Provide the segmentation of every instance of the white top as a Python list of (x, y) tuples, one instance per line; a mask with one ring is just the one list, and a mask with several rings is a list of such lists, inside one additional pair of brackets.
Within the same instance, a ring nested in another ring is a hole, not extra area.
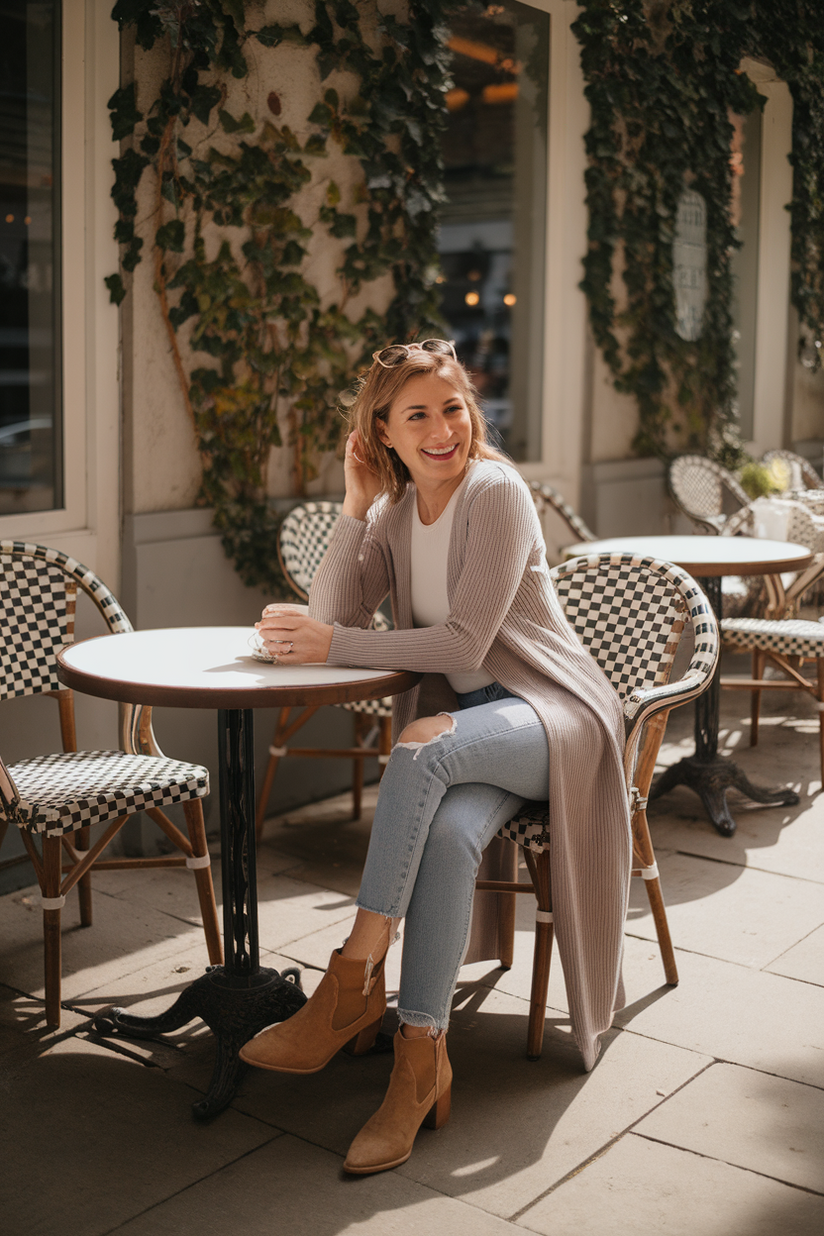
[(386, 670), (342, 667), (326, 664), (290, 665), (285, 658), (279, 665), (256, 660), (249, 642), (255, 630), (246, 626), (154, 629), (97, 637), (71, 646), (63, 651), (62, 660), (70, 667), (98, 678), (150, 689), (159, 686), (190, 691), (243, 690), (271, 687), (306, 687), (365, 682), (386, 676)]
[(692, 573), (702, 576), (769, 574), (806, 567), (812, 557), (811, 550), (799, 544), (738, 536), (730, 537), (706, 535), (652, 535), (648, 536), (624, 536), (581, 543), (563, 548), (566, 559), (603, 553), (624, 552), (652, 557), (673, 563)]
[[(411, 537), (411, 599), (413, 619), (416, 627), (436, 626), (447, 622), (450, 611), (447, 587), (447, 564), (454, 513), (462, 483), (456, 489), (443, 512), (434, 523), (427, 525), (423, 523), (418, 512), (417, 501), (413, 505)], [(495, 680), (483, 669), (468, 673), (447, 673), (446, 677), (454, 691), (459, 694), (468, 693), (490, 684)]]

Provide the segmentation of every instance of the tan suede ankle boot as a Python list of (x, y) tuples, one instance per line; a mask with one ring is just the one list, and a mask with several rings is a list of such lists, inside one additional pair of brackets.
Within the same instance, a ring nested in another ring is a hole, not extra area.
[(369, 960), (344, 958), (337, 949), (332, 953), (328, 969), (316, 991), (293, 1016), (262, 1031), (244, 1045), (239, 1053), (242, 1060), (251, 1065), (275, 1071), (299, 1074), (316, 1072), (323, 1068), (338, 1050), (345, 1048), (353, 1054), (364, 1054), (374, 1043), (386, 1008), (384, 958), (373, 965)]
[(368, 1174), (393, 1168), (403, 1163), (410, 1157), (414, 1141), (421, 1124), (437, 1129), (445, 1124), (450, 1114), (452, 1070), (447, 1056), (445, 1035), (405, 1038), (399, 1030), (394, 1039), (395, 1063), (386, 1096), (381, 1106), (352, 1142), (343, 1169), (352, 1174)]

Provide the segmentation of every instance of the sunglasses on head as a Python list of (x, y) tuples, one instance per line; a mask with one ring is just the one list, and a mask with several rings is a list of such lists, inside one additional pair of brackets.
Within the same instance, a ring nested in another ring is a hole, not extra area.
[(438, 339), (428, 339), (419, 343), (390, 345), (373, 353), (373, 360), (386, 368), (390, 368), (404, 361), (417, 350), (444, 355), (451, 355), (457, 362), (457, 356), (453, 341)]

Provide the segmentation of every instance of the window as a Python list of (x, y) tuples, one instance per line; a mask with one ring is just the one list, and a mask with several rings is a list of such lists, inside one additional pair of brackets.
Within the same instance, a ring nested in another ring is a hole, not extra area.
[(541, 460), (544, 377), (549, 59), (550, 15), (513, 0), (498, 4), (466, 3), (451, 17), (449, 45), (453, 53), (453, 89), (447, 94), (448, 124), (443, 146), (446, 197), (440, 234), (442, 312), (455, 338), (458, 354), (469, 370), (481, 394), (485, 412), (500, 435), (504, 447), (517, 463)]
[(63, 505), (63, 480), (61, 394), (59, 194), (60, 176), (60, 10), (57, 0), (6, 0), (0, 11), (0, 515), (49, 510)]

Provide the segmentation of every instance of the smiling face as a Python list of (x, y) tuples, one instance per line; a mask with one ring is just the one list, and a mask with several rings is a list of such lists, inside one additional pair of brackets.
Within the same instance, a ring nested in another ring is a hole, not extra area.
[(413, 376), (403, 387), (392, 403), (385, 421), (378, 421), (377, 430), (382, 442), (393, 449), (404, 464), (419, 491), (431, 491), (452, 484), (453, 489), (464, 476), (473, 437), (473, 427), (468, 407), (458, 387), (447, 379), (434, 373)]

